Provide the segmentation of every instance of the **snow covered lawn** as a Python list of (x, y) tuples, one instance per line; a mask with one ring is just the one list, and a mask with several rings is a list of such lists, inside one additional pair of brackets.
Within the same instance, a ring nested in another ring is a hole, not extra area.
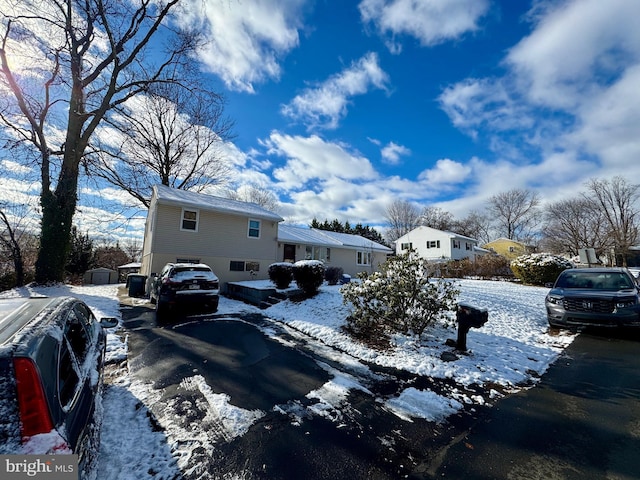
[[(489, 310), (489, 322), (481, 328), (470, 330), (467, 341), (468, 353), (453, 361), (442, 360), (441, 355), (453, 349), (444, 344), (446, 338), (456, 338), (456, 329), (436, 328), (421, 342), (405, 337), (395, 337), (392, 350), (381, 352), (354, 341), (340, 330), (350, 309), (343, 302), (338, 286), (322, 286), (317, 297), (301, 302), (285, 301), (264, 310), (227, 298), (221, 297), (218, 314), (260, 312), (285, 328), (288, 333), (312, 340), (313, 348), (354, 370), (367, 371), (370, 364), (399, 369), (437, 379), (453, 380), (461, 388), (453, 388), (447, 395), (408, 387), (396, 397), (382, 400), (389, 411), (406, 421), (416, 417), (438, 422), (462, 408), (462, 404), (484, 404), (487, 400), (482, 395), (467, 394), (471, 385), (484, 386), (490, 398), (532, 386), (575, 336), (565, 333), (551, 335), (548, 330), (543, 300), (549, 289), (488, 281), (460, 280), (460, 301)], [(156, 397), (147, 386), (128, 376), (126, 362), (122, 362), (105, 391), (102, 445), (98, 478), (105, 479), (173, 478), (180, 469), (180, 448), (189, 440), (187, 433), (171, 431), (170, 426), (162, 425), (164, 432), (153, 427), (147, 412)], [(97, 317), (108, 316), (121, 318), (116, 285), (105, 286), (62, 286), (43, 288), (25, 288), (4, 292), (0, 296), (26, 296), (31, 294), (55, 296), (72, 295), (80, 298), (92, 307)], [(334, 378), (320, 389), (311, 392), (306, 396), (318, 400), (314, 413), (320, 415), (339, 408), (351, 389), (367, 389), (344, 373), (332, 371)], [(126, 360), (126, 332), (114, 331), (109, 333), (108, 362), (117, 363)], [(232, 427), (242, 435), (256, 419), (255, 415), (238, 415), (247, 422)], [(216, 402), (221, 419), (233, 406), (222, 396)], [(278, 328), (265, 329), (264, 333), (278, 340)]]

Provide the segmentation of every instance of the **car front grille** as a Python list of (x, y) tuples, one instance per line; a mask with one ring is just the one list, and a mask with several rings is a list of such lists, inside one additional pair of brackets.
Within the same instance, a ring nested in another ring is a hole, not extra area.
[(612, 300), (583, 298), (564, 298), (564, 307), (565, 311), (574, 312), (601, 313), (602, 314), (613, 313), (614, 309), (614, 303)]

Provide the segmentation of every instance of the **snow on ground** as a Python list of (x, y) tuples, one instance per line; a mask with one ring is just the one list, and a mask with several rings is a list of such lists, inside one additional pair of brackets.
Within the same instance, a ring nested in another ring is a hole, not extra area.
[[(394, 398), (384, 400), (384, 407), (408, 422), (417, 417), (438, 422), (462, 408), (462, 404), (483, 404), (486, 399), (479, 395), (468, 395), (463, 387), (475, 384), (500, 386), (503, 391), (514, 391), (532, 385), (575, 337), (568, 333), (551, 335), (548, 330), (544, 305), (547, 289), (500, 282), (461, 279), (459, 301), (488, 310), (489, 320), (482, 328), (470, 330), (467, 341), (468, 352), (454, 361), (442, 360), (442, 354), (453, 350), (444, 344), (445, 339), (457, 337), (455, 329), (437, 326), (421, 341), (404, 337), (394, 337), (394, 347), (384, 353), (355, 342), (340, 329), (350, 310), (343, 302), (338, 286), (323, 286), (316, 297), (301, 302), (285, 301), (264, 310), (224, 297), (220, 299), (219, 314), (260, 312), (274, 320), (291, 335), (314, 340), (308, 346), (362, 378), (375, 378), (366, 363), (405, 370), (415, 374), (455, 381), (461, 388), (455, 388), (446, 396), (410, 387)], [(170, 422), (159, 430), (150, 419), (149, 409), (158, 399), (150, 387), (130, 378), (125, 362), (105, 389), (102, 440), (98, 478), (106, 480), (151, 478), (174, 479), (191, 449), (198, 447), (197, 428), (189, 431), (181, 430), (180, 422)], [(55, 296), (72, 295), (81, 298), (92, 308), (97, 317), (121, 317), (117, 295), (118, 285), (103, 286), (66, 286), (23, 288), (1, 293), (0, 297), (39, 295)], [(231, 405), (228, 396), (214, 394), (201, 376), (184, 380), (182, 388), (200, 391), (208, 403), (208, 415), (222, 422), (229, 438), (243, 434), (263, 413), (243, 411)], [(356, 389), (370, 393), (355, 377), (323, 364), (333, 378), (320, 388), (309, 393), (307, 397), (317, 402), (309, 408), (311, 413), (338, 422), (350, 391)], [(126, 359), (126, 333), (111, 330), (108, 336), (107, 362), (117, 362)], [(295, 417), (298, 405), (278, 405), (273, 410)], [(288, 343), (278, 335), (279, 328), (262, 328), (263, 333), (283, 343)], [(492, 389), (489, 396), (500, 395)]]

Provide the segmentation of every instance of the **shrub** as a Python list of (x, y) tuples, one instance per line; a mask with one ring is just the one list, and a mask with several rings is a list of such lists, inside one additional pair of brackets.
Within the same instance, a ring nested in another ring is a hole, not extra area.
[(537, 285), (543, 286), (547, 283), (553, 283), (561, 272), (569, 268), (573, 268), (573, 264), (568, 260), (562, 257), (544, 253), (533, 253), (535, 254), (522, 255), (511, 262), (511, 267), (516, 277), (526, 284)]
[(370, 274), (363, 272), (358, 275), (360, 281), (347, 284), (342, 287), (343, 301), (352, 304), (352, 313), (347, 320), (347, 331), (362, 339), (386, 338), (393, 333), (412, 334), (420, 338), (427, 328), (437, 321), (447, 318), (446, 312), (456, 308), (456, 300), (459, 292), (452, 283), (443, 279), (434, 280), (429, 277), (429, 265), (425, 260), (409, 254), (389, 258), (381, 267), (381, 271)]
[(315, 295), (322, 284), (324, 280), (325, 268), (324, 264), (320, 261), (316, 260), (304, 260), (293, 263), (293, 277), (299, 288), (303, 291), (305, 295), (310, 296)]
[(343, 268), (334, 266), (326, 267), (325, 274), (325, 279), (329, 285), (336, 285), (340, 281), (342, 277), (344, 272)]
[(281, 289), (285, 289), (289, 287), (293, 278), (293, 267), (292, 263), (282, 262), (271, 264), (268, 268), (268, 275), (270, 280), (275, 284), (276, 288)]
[(451, 278), (459, 278), (472, 277), (485, 279), (508, 278), (513, 278), (514, 274), (510, 267), (510, 260), (503, 256), (495, 254), (488, 254), (480, 256), (473, 260), (467, 258), (460, 260), (452, 260), (447, 262), (445, 271), (447, 276)]

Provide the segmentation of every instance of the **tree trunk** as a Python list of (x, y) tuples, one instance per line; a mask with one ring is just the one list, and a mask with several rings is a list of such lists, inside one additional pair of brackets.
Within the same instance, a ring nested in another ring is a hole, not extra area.
[(77, 201), (78, 162), (74, 159), (69, 159), (66, 154), (55, 192), (43, 191), (41, 196), (42, 216), (41, 235), (36, 268), (35, 282), (41, 284), (64, 281), (65, 271), (70, 245), (72, 221)]

